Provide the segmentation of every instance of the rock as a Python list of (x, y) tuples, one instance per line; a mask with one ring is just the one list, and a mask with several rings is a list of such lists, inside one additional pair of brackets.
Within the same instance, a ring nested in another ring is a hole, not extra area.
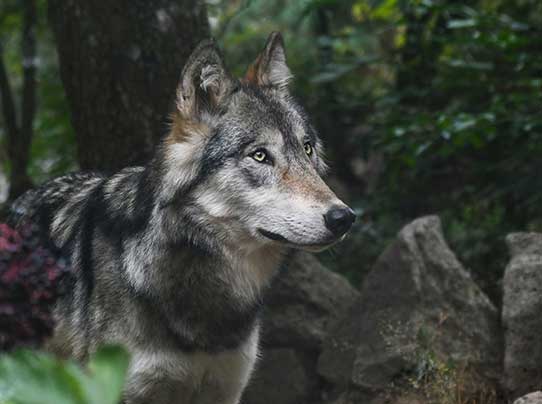
[(307, 403), (313, 385), (308, 377), (302, 362), (296, 353), (293, 349), (270, 349), (265, 352), (262, 360), (258, 364), (255, 372), (250, 383), (243, 396), (242, 404), (298, 404)]
[(303, 350), (318, 350), (327, 334), (329, 325), (338, 319), (357, 298), (360, 294), (345, 278), (326, 269), (313, 255), (306, 253), (297, 253), (288, 262), (274, 282), (266, 299), (263, 326), (262, 344), (266, 346), (279, 347), (294, 347)]
[(435, 360), (442, 359), (443, 363), (449, 360), (464, 364), (493, 380), (498, 378), (501, 366), (499, 316), (496, 308), (475, 283), (445, 242), (438, 216), (427, 216), (414, 221), (401, 230), (396, 239), (379, 258), (364, 283), (360, 297), (350, 308), (326, 341), (318, 363), (318, 372), (339, 391), (348, 387), (376, 393), (386, 390), (392, 381), (407, 371), (425, 372)]
[(423, 394), (419, 394), (409, 391), (398, 391), (394, 388), (376, 395), (370, 395), (354, 388), (355, 389), (349, 389), (343, 392), (336, 398), (330, 401), (328, 400), (324, 400), (324, 404), (427, 404), (428, 400)]
[(428, 400), (424, 397), (413, 393), (404, 393), (397, 396), (390, 394), (388, 397), (385, 393), (370, 402), (370, 404), (426, 404)]
[(346, 279), (326, 269), (313, 255), (306, 253), (295, 253), (287, 260), (288, 264), (283, 266), (281, 273), (273, 283), (265, 302), (265, 310), (262, 323), (262, 358), (244, 395), (242, 404), (311, 404), (319, 398), (318, 379), (316, 371), (316, 363), (324, 340), (332, 323), (336, 322), (359, 296), (359, 292), (350, 285)]
[(512, 397), (517, 397), (532, 391), (542, 389), (542, 234), (530, 233), (516, 233), (508, 236), (506, 240), (511, 254), (511, 260), (506, 269), (503, 280), (503, 300), (502, 321), (505, 331), (504, 386)]
[(513, 404), (542, 404), (542, 394), (541, 390), (536, 392), (532, 393), (522, 397), (513, 402), (515, 403)]
[(340, 393), (340, 395), (331, 400), (324, 400), (324, 404), (353, 404), (368, 403), (373, 404), (371, 397), (364, 393), (358, 390), (354, 389), (352, 390), (348, 390)]

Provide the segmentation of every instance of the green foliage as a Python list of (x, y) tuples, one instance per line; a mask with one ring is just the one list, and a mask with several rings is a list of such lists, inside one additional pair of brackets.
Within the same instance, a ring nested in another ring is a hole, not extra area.
[(0, 355), (0, 404), (115, 404), (119, 402), (129, 362), (129, 357), (125, 350), (119, 347), (110, 346), (99, 349), (90, 360), (87, 369), (83, 369), (73, 362), (60, 360), (46, 353), (27, 351), (18, 351), (14, 353)]
[[(424, 46), (431, 47), (435, 59), (429, 62), (403, 53), (398, 73), (398, 85), (390, 91), (391, 96), (382, 100), (387, 108), (374, 118), (375, 126), (381, 128), (373, 146), (383, 151), (388, 166), (381, 195), (392, 202), (391, 208), (408, 217), (436, 211), (444, 217), (452, 244), (492, 296), (498, 298), (498, 280), (502, 272), (506, 258), (503, 239), (507, 232), (527, 229), (532, 221), (542, 216), (540, 201), (542, 186), (541, 178), (533, 174), (542, 168), (538, 155), (542, 152), (542, 121), (539, 111), (542, 104), (542, 55), (536, 39), (541, 33), (539, 26), (531, 23), (533, 4), (506, 1), (491, 3), (463, 4), (442, 1), (425, 3), (422, 13), (427, 21), (436, 21), (434, 27), (424, 26)], [(419, 20), (406, 20), (405, 24), (420, 24)]]

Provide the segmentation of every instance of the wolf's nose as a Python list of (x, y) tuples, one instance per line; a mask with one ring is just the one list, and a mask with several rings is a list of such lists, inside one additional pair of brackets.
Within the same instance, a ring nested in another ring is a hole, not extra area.
[(343, 207), (335, 205), (324, 215), (325, 222), (326, 226), (335, 236), (339, 237), (346, 233), (350, 228), (355, 220), (356, 216), (352, 210), (347, 207)]

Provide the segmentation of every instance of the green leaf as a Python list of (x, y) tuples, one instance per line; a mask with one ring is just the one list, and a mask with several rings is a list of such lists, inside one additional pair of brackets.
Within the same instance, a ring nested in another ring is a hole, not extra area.
[(120, 399), (129, 363), (129, 355), (121, 346), (106, 346), (97, 351), (89, 363), (89, 370), (91, 374), (95, 394), (96, 393), (94, 402), (97, 404), (116, 404)]
[(78, 392), (77, 386), (80, 381), (81, 374), (73, 373), (71, 369), (65, 368), (61, 361), (48, 354), (28, 351), (19, 351), (9, 355), (5, 355), (0, 358), (0, 395), (0, 403), (27, 404), (87, 404)]
[(448, 22), (448, 28), (452, 29), (456, 29), (474, 27), (477, 25), (477, 21), (473, 19), (463, 19), (459, 20), (452, 20)]
[(84, 371), (80, 366), (71, 361), (63, 361), (47, 353), (27, 351), (23, 350), (0, 356), (0, 404), (115, 404), (119, 402), (129, 362), (129, 357), (126, 351), (119, 347), (111, 346), (102, 348), (91, 358), (89, 365), (89, 372)]

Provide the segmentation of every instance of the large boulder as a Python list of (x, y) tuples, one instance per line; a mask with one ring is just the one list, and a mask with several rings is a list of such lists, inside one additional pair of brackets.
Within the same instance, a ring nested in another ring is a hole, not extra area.
[(530, 233), (516, 233), (508, 236), (506, 240), (511, 254), (511, 260), (505, 271), (503, 282), (503, 300), (502, 321), (505, 331), (504, 386), (513, 398), (529, 392), (542, 389), (542, 234)]
[(388, 389), (391, 383), (405, 372), (416, 371), (418, 376), (440, 359), (444, 363), (453, 362), (468, 366), (469, 370), (495, 381), (499, 376), (501, 364), (499, 316), (496, 308), (476, 284), (447, 245), (444, 239), (439, 218), (435, 216), (427, 216), (414, 221), (401, 230), (396, 239), (379, 258), (365, 280), (360, 297), (350, 308), (326, 341), (318, 365), (319, 374), (339, 391), (347, 389), (376, 393)]
[(329, 326), (339, 318), (359, 296), (359, 292), (343, 277), (327, 269), (311, 254), (298, 252), (287, 260), (280, 273), (271, 286), (270, 294), (266, 297), (264, 314), (262, 342), (263, 346), (282, 347), (295, 347), (303, 350), (314, 349), (319, 349), (328, 333)]
[(306, 403), (311, 393), (312, 383), (301, 360), (294, 350), (290, 349), (267, 349), (261, 361), (257, 365), (256, 371), (248, 387), (244, 393), (242, 404), (295, 404)]
[(536, 391), (538, 392), (531, 393), (524, 396), (514, 401), (514, 404), (542, 404), (542, 392), (540, 391)]

